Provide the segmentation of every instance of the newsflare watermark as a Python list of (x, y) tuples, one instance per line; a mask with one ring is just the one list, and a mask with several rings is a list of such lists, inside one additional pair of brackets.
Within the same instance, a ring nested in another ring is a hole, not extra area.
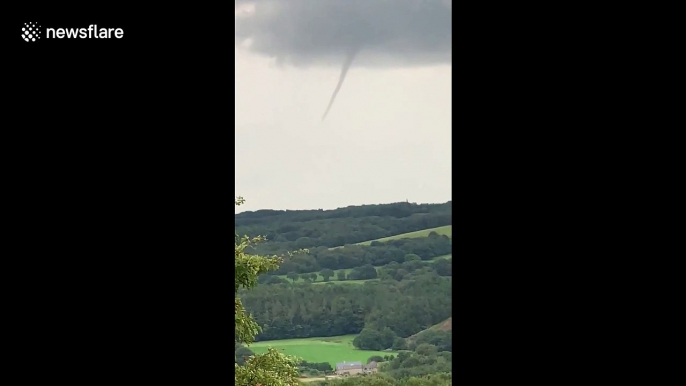
[(47, 39), (122, 39), (124, 36), (124, 30), (121, 28), (100, 28), (96, 25), (92, 24), (85, 28), (44, 28), (38, 23), (34, 22), (24, 23), (22, 30), (22, 39), (27, 42), (35, 42), (40, 40), (43, 36)]

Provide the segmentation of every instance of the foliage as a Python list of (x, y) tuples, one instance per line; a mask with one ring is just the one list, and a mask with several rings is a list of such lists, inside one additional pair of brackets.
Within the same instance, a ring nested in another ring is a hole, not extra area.
[[(257, 284), (258, 275), (276, 269), (281, 259), (274, 257), (264, 257), (245, 253), (245, 249), (254, 243), (260, 241), (260, 237), (246, 237), (240, 238), (236, 233), (235, 238), (235, 332), (236, 342), (250, 344), (254, 339), (255, 335), (259, 333), (259, 326), (247, 312), (238, 296), (239, 289), (253, 289)], [(287, 357), (274, 350), (269, 350), (266, 354), (250, 356), (241, 366), (235, 362), (235, 385), (240, 386), (272, 385), (277, 386), (298, 386), (298, 372), (296, 359)], [(243, 204), (243, 198), (236, 198), (235, 205)]]
[(382, 350), (390, 348), (392, 345), (396, 336), (394, 332), (389, 327), (385, 327), (381, 330), (370, 328), (364, 328), (360, 333), (353, 341), (353, 345), (359, 349), (368, 350)]
[(406, 262), (413, 261), (420, 261), (421, 259), (418, 255), (414, 254), (407, 254), (404, 258), (404, 259)]
[(418, 377), (414, 376), (397, 379), (388, 374), (379, 374), (361, 377), (353, 377), (341, 379), (325, 381), (321, 381), (317, 383), (310, 383), (311, 385), (322, 386), (448, 386), (452, 385), (452, 374), (449, 372), (433, 374)]
[(369, 357), (366, 362), (367, 364), (373, 361), (377, 362), (378, 363), (384, 362), (385, 359), (381, 356), (376, 355)]
[(302, 361), (300, 365), (301, 371), (314, 370), (326, 373), (330, 373), (333, 372), (333, 368), (329, 362), (312, 362)]
[(431, 272), (434, 272), (442, 276), (452, 276), (452, 271), (451, 263), (452, 259), (445, 259), (441, 258), (430, 264), (415, 260), (411, 260), (400, 264), (394, 262), (377, 268), (378, 276), (379, 278), (388, 280), (390, 279), (399, 281), (412, 279), (414, 276), (421, 275)]
[(414, 338), (409, 346), (410, 350), (416, 351), (419, 346), (425, 343), (433, 345), (437, 347), (438, 351), (452, 351), (452, 331), (431, 330), (427, 330), (420, 333)]
[(256, 355), (249, 358), (243, 366), (235, 365), (235, 385), (240, 386), (255, 386), (259, 385), (288, 386), (299, 386), (298, 378), (299, 374), (297, 366), (298, 360), (279, 353), (275, 349), (270, 349), (266, 354)]
[(235, 363), (236, 363), (240, 366), (244, 365), (247, 359), (250, 357), (255, 355), (253, 351), (246, 347), (241, 345), (239, 345), (239, 346), (235, 351)]
[(425, 343), (418, 346), (418, 352), (410, 352), (404, 351), (399, 353), (397, 357), (386, 364), (379, 370), (397, 379), (402, 379), (412, 377), (418, 377), (430, 374), (445, 373), (452, 371), (452, 353), (448, 352), (438, 352), (435, 346)]
[(401, 350), (407, 350), (407, 345), (406, 340), (401, 337), (396, 337), (391, 348), (396, 351)]
[(415, 352), (420, 355), (426, 356), (430, 356), (434, 355), (438, 353), (437, 347), (431, 344), (427, 343), (422, 343), (416, 347)]
[(329, 281), (329, 278), (333, 276), (334, 276), (334, 271), (330, 269), (326, 268), (328, 269), (323, 269), (320, 273), (320, 277), (321, 275), (324, 281)]
[(442, 259), (444, 258), (440, 258), (435, 260), (433, 264), (436, 271), (439, 275), (444, 276), (452, 276), (452, 260)]
[(366, 264), (366, 265), (352, 269), (348, 275), (348, 279), (353, 280), (362, 280), (373, 279), (377, 278), (377, 272), (375, 268), (370, 264)]
[[(452, 315), (452, 300), (451, 281), (439, 276), (434, 271), (415, 276), (413, 280), (400, 282), (390, 281), (367, 282), (362, 285), (316, 285), (300, 283), (259, 286), (250, 291), (244, 291), (239, 294), (246, 307), (263, 329), (257, 337), (258, 340), (268, 340), (335, 336), (360, 333), (364, 327), (368, 327), (379, 331), (388, 326), (397, 336), (408, 337), (445, 320)], [(392, 340), (384, 349), (394, 344)]]
[(298, 255), (287, 257), (275, 274), (284, 275), (290, 272), (309, 273), (326, 269), (334, 270), (355, 268), (365, 265), (381, 266), (392, 262), (405, 263), (407, 254), (419, 257), (418, 261), (422, 260), (426, 261), (437, 257), (450, 254), (452, 250), (451, 239), (445, 236), (419, 238), (402, 239), (376, 243), (370, 246), (350, 245), (343, 248), (331, 249), (319, 246), (308, 249), (309, 253), (305, 255)]

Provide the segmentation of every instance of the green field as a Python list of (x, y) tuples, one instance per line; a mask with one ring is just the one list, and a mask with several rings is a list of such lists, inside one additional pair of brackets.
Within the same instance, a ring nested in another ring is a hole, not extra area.
[(372, 356), (377, 355), (383, 356), (392, 354), (396, 355), (396, 352), (373, 351), (361, 350), (357, 349), (351, 344), (357, 334), (340, 336), (297, 339), (276, 340), (252, 343), (249, 348), (257, 354), (265, 353), (270, 346), (287, 355), (298, 357), (309, 362), (329, 362), (335, 368), (336, 363), (359, 361), (366, 363), (367, 359)]

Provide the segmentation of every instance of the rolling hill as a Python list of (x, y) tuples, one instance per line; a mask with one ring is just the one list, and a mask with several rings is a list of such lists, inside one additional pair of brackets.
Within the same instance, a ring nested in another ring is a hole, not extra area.
[[(384, 242), (401, 239), (408, 238), (413, 238), (428, 237), (431, 232), (435, 232), (441, 235), (445, 235), (451, 238), (452, 236), (452, 225), (448, 225), (444, 226), (425, 229), (417, 231), (409, 232), (391, 236), (360, 242), (353, 244), (354, 245), (360, 245), (369, 246), (373, 242)], [(329, 249), (344, 248), (342, 246), (334, 247)]]
[(452, 317), (448, 318), (442, 322), (432, 326), (413, 335), (407, 338), (408, 343), (415, 339), (423, 333), (427, 331), (452, 331)]
[[(434, 204), (402, 203), (355, 206), (330, 210), (279, 211), (267, 210), (235, 214), (235, 231), (236, 235), (265, 236), (267, 240), (249, 248), (249, 252), (254, 254), (284, 257), (277, 270), (261, 277), (261, 282), (277, 283), (265, 276), (280, 275), (283, 279), (287, 273), (318, 273), (327, 268), (337, 272), (365, 266), (381, 267), (392, 262), (403, 263), (406, 255), (415, 254), (428, 264), (440, 257), (447, 257), (451, 252), (452, 219), (451, 215), (452, 203)], [(428, 237), (433, 231), (437, 237)]]
[(401, 234), (367, 241), (354, 244), (356, 245), (370, 245), (372, 242), (377, 241), (382, 242), (400, 239), (409, 238), (428, 237), (431, 232), (435, 232), (441, 235), (445, 235), (452, 238), (452, 225), (445, 226), (432, 228), (411, 232)]

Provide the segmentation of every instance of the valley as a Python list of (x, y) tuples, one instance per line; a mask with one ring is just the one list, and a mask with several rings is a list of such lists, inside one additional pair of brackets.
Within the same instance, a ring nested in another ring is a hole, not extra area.
[[(252, 355), (266, 354), (270, 347), (283, 354), (299, 358), (301, 375), (313, 383), (322, 381), (322, 377), (335, 374), (337, 364), (379, 362), (378, 371), (394, 378), (413, 376), (421, 377), (450, 372), (452, 364), (452, 228), (450, 214), (451, 202), (444, 204), (418, 204), (403, 203), (342, 208), (330, 211), (262, 211), (236, 214), (236, 233), (253, 237), (263, 235), (268, 240), (251, 249), (250, 253), (281, 256), (283, 260), (275, 271), (258, 276), (258, 286), (248, 291), (239, 290), (238, 295), (247, 310), (261, 328), (254, 343), (248, 345), (236, 344), (236, 360), (239, 364)], [(300, 253), (288, 253), (302, 249)]]

